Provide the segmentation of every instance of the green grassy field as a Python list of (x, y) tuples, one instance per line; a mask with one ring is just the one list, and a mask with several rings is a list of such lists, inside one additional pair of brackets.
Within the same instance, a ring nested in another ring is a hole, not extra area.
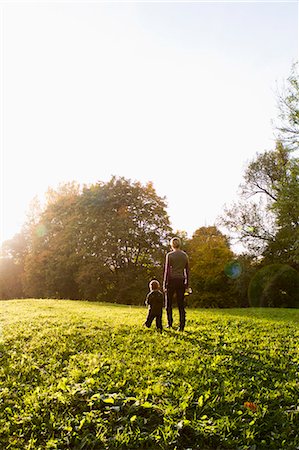
[[(160, 335), (154, 330), (141, 327), (146, 315), (146, 308), (82, 302), (47, 300), (15, 300), (1, 302), (1, 316), (0, 352), (1, 362), (0, 409), (0, 448), (7, 449), (247, 449), (299, 449), (299, 310), (271, 309), (187, 310), (187, 327), (184, 333), (166, 330)], [(176, 322), (179, 315), (175, 309)]]

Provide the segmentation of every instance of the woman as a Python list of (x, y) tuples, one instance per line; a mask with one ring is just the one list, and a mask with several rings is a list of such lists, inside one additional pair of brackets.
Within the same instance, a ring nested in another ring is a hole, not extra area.
[(177, 236), (171, 239), (170, 243), (172, 250), (171, 252), (167, 253), (165, 263), (163, 285), (163, 289), (166, 294), (166, 308), (168, 324), (168, 327), (172, 327), (173, 320), (172, 311), (173, 298), (176, 293), (176, 295), (180, 319), (179, 331), (183, 331), (185, 326), (185, 305), (184, 298), (185, 290), (188, 289), (189, 281), (189, 262), (187, 254), (181, 250), (181, 241)]

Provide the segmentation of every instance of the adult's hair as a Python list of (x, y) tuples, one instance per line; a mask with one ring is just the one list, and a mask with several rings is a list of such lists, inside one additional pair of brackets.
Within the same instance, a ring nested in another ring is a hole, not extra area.
[(175, 237), (171, 239), (170, 243), (171, 247), (176, 249), (179, 248), (180, 248), (181, 244), (181, 242), (180, 238), (176, 237)]

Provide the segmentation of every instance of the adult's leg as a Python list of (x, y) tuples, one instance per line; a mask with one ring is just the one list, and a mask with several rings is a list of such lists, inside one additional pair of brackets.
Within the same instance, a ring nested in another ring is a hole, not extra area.
[(167, 287), (166, 298), (166, 309), (168, 325), (170, 327), (172, 327), (173, 321), (172, 308), (174, 292), (175, 292), (174, 286), (171, 285)]
[(183, 331), (185, 327), (186, 317), (185, 306), (185, 302), (184, 298), (185, 288), (183, 282), (177, 286), (176, 292), (178, 308), (179, 310), (180, 323), (179, 328), (182, 332)]

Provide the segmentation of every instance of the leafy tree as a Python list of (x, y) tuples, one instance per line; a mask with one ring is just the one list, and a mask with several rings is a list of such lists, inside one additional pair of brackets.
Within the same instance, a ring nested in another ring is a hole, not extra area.
[(277, 232), (276, 233), (275, 240), (270, 243), (264, 255), (268, 261), (283, 261), (298, 269), (299, 269), (299, 158), (293, 158), (290, 162), (289, 169), (281, 180), (279, 194), (276, 202), (273, 203), (272, 207), (273, 211), (276, 215)]
[(299, 273), (293, 268), (285, 264), (272, 264), (263, 267), (255, 274), (250, 283), (249, 288), (249, 296), (251, 306), (274, 307), (299, 307)]
[(25, 262), (31, 243), (31, 232), (38, 223), (41, 210), (39, 201), (36, 196), (30, 204), (25, 223), (24, 224), (20, 232), (16, 234), (13, 238), (3, 242), (0, 252), (0, 298), (21, 298), (25, 296), (24, 287), (24, 272)]
[(15, 235), (12, 239), (6, 241), (2, 244), (1, 251), (1, 255), (2, 257), (6, 257), (11, 259), (17, 264), (23, 264), (24, 259), (27, 251), (27, 247), (25, 233), (21, 232)]
[(75, 280), (75, 276), (78, 268), (79, 260), (76, 248), (76, 232), (78, 232), (78, 212), (76, 207), (79, 196), (79, 186), (75, 183), (67, 183), (59, 187), (57, 191), (49, 189), (47, 193), (47, 205), (45, 209), (41, 214), (38, 222), (34, 220), (31, 225), (30, 232), (30, 244), (28, 253), (25, 260), (25, 274), (24, 278), (26, 295), (41, 297), (68, 298), (79, 298), (78, 286)]
[(289, 150), (298, 150), (299, 146), (299, 90), (298, 67), (298, 62), (292, 66), (291, 74), (287, 80), (287, 84), (278, 95), (278, 99), (279, 117), (280, 121), (276, 126), (278, 133), (278, 138)]
[(165, 209), (166, 205), (164, 200), (157, 195), (151, 183), (143, 186), (138, 182), (132, 182), (124, 178), (113, 177), (108, 183), (100, 183), (84, 189), (80, 204), (83, 220), (79, 243), (80, 252), (84, 255), (84, 261), (79, 271), (80, 284), (83, 290), (92, 288), (89, 281), (89, 268), (93, 267), (96, 273), (93, 285), (94, 295), (101, 299), (114, 300), (118, 302), (137, 303), (144, 300), (140, 293), (147, 290), (147, 283), (152, 276), (162, 278), (162, 265), (166, 244), (170, 231), (169, 219)]
[[(249, 302), (248, 293), (249, 286), (252, 278), (258, 269), (259, 265), (250, 255), (246, 254), (239, 254), (233, 262), (228, 264), (228, 268), (232, 264), (237, 266), (238, 270), (231, 283), (233, 297), (236, 299), (238, 306), (245, 307), (250, 306)], [(225, 270), (226, 274), (227, 272), (226, 268)]]
[(233, 252), (231, 251), (227, 237), (220, 232), (214, 225), (209, 227), (202, 227), (195, 231), (192, 237), (188, 242), (187, 250), (190, 259), (191, 275), (191, 285), (193, 290), (192, 301), (195, 305), (206, 307), (222, 307), (235, 305), (235, 301), (232, 297), (232, 292), (231, 290), (232, 284), (229, 278), (225, 274), (224, 270), (227, 264), (235, 258)]
[(22, 277), (23, 271), (21, 266), (14, 263), (11, 258), (0, 258), (0, 299), (23, 298)]
[(26, 252), (26, 242), (24, 233), (22, 232), (17, 234), (11, 239), (6, 241), (2, 244), (0, 258), (0, 299), (17, 298), (21, 298), (24, 296), (23, 287), (23, 281), (24, 263)]
[(123, 178), (113, 177), (109, 182), (86, 186), (81, 191), (77, 184), (62, 185), (58, 191), (48, 191), (48, 204), (40, 217), (39, 223), (34, 225), (31, 236), (31, 250), (26, 258), (25, 271), (25, 285), (27, 295), (68, 298), (77, 298), (96, 299), (129, 303), (143, 302), (145, 296), (139, 293), (147, 290), (147, 284), (151, 276), (161, 277), (165, 244), (170, 230), (169, 221), (165, 208), (165, 200), (158, 197), (151, 183), (143, 186), (138, 182), (132, 182)]
[(267, 247), (275, 241), (277, 229), (277, 218), (275, 212), (275, 204), (280, 197), (282, 189), (288, 179), (293, 167), (289, 152), (288, 152), (279, 141), (274, 151), (267, 151), (261, 154), (257, 155), (255, 159), (249, 163), (244, 175), (244, 181), (241, 185), (239, 194), (240, 200), (224, 210), (224, 215), (219, 219), (219, 224), (223, 225), (231, 231), (233, 236), (242, 242), (249, 252), (257, 256), (263, 254)]
[(223, 215), (217, 223), (229, 229), (232, 236), (242, 242), (249, 253), (258, 257), (264, 257), (267, 263), (280, 261), (288, 263), (295, 267), (299, 267), (299, 255), (298, 242), (299, 232), (298, 228), (299, 218), (298, 202), (299, 194), (299, 160), (294, 151), (298, 150), (299, 136), (299, 85), (296, 65), (293, 69), (286, 88), (279, 97), (279, 116), (281, 121), (277, 127), (279, 138), (274, 150), (258, 154), (254, 160), (249, 163), (244, 176), (244, 183), (240, 186), (239, 201), (234, 203), (231, 207), (226, 207)]
[(220, 218), (219, 223), (229, 229), (235, 238), (241, 241), (250, 254), (267, 258), (267, 263), (278, 261), (289, 263), (296, 267), (299, 263), (298, 245), (299, 221), (299, 174), (298, 170), (299, 160), (293, 156), (283, 147), (281, 143), (277, 143), (276, 149), (271, 152), (266, 152), (257, 156), (255, 160), (250, 163), (244, 175), (245, 182), (241, 185), (240, 200), (229, 208), (225, 208), (224, 215)]

